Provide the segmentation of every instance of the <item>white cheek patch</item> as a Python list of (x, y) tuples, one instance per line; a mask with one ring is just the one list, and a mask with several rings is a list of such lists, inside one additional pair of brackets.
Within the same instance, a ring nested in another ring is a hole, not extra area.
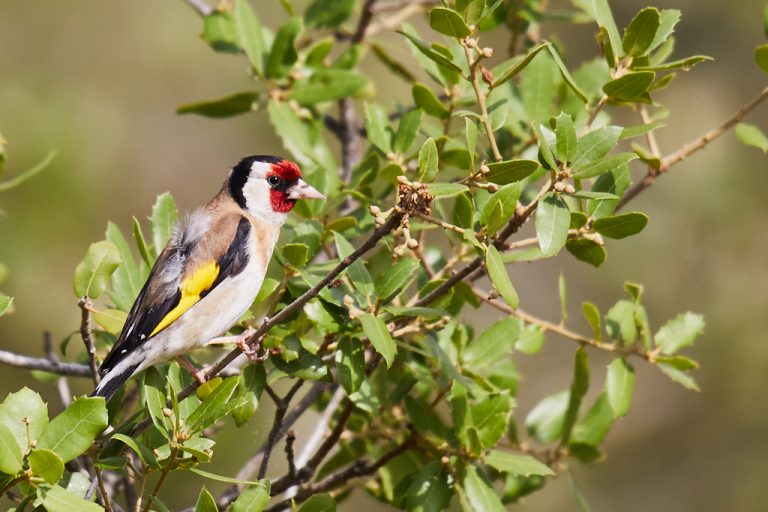
[(279, 226), (283, 224), (287, 217), (287, 213), (275, 212), (272, 207), (270, 197), (270, 192), (271, 188), (266, 181), (266, 176), (270, 169), (270, 165), (262, 162), (254, 162), (249, 178), (243, 188), (243, 195), (246, 201), (246, 207), (249, 213), (258, 219), (270, 224)]

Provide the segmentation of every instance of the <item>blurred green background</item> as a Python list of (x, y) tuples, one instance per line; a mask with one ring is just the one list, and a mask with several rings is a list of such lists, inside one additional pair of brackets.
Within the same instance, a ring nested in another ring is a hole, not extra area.
[[(182, 209), (191, 209), (217, 191), (229, 167), (245, 154), (285, 153), (262, 112), (221, 121), (174, 114), (177, 105), (249, 89), (244, 60), (214, 53), (200, 40), (201, 19), (180, 0), (112, 2), (100, 0), (0, 2), (0, 129), (9, 143), (9, 173), (28, 168), (54, 148), (60, 155), (46, 172), (0, 199), (9, 217), (0, 222), (0, 258), (12, 271), (2, 290), (16, 297), (16, 313), (0, 320), (0, 347), (42, 356), (42, 331), (49, 329), (58, 341), (78, 327), (79, 314), (71, 287), (72, 272), (90, 242), (101, 239), (108, 219), (128, 231), (132, 214), (144, 218), (158, 193), (170, 189)], [(687, 309), (705, 314), (708, 330), (690, 354), (702, 363), (695, 375), (703, 392), (689, 392), (639, 362), (634, 406), (628, 417), (614, 426), (607, 443), (608, 460), (594, 467), (573, 466), (573, 476), (593, 511), (768, 511), (768, 342), (768, 239), (767, 166), (764, 155), (738, 144), (730, 133), (677, 167), (632, 203), (631, 209), (649, 212), (652, 221), (641, 235), (621, 242), (608, 241), (609, 260), (599, 271), (574, 261), (567, 253), (545, 263), (510, 267), (527, 311), (557, 319), (557, 278), (561, 269), (569, 282), (570, 324), (587, 332), (578, 312), (582, 300), (594, 300), (604, 311), (623, 294), (621, 284), (627, 279), (643, 283), (651, 322), (656, 326)], [(656, 2), (657, 7), (682, 9), (676, 57), (705, 53), (716, 58), (683, 75), (655, 98), (673, 110), (665, 128), (657, 133), (666, 153), (721, 122), (766, 85), (766, 79), (752, 63), (752, 49), (764, 41), (761, 0), (680, 0)], [(573, 344), (549, 336), (542, 356), (516, 359), (525, 379), (518, 404), (523, 416), (538, 399), (569, 385)], [(512, 509), (531, 511), (578, 510), (570, 478), (565, 474)], [(570, 67), (596, 54), (595, 27), (551, 23), (544, 26), (545, 37), (554, 33), (568, 45)], [(226, 441), (212, 468), (233, 475), (244, 455), (243, 446), (257, 443), (267, 426), (258, 421), (237, 431), (238, 438)], [(36, 383), (26, 372), (3, 367), (0, 373), (0, 395), (30, 384), (43, 393), (55, 411), (59, 405), (52, 385)], [(253, 2), (263, 22), (271, 27), (286, 17), (277, 2)], [(624, 26), (646, 1), (613, 0), (618, 25)], [(408, 89), (381, 73), (387, 96), (408, 98)], [(593, 382), (601, 382), (608, 359), (592, 353)], [(766, 105), (753, 112), (748, 121), (768, 129)], [(195, 498), (184, 495), (182, 478), (178, 477), (176, 506), (190, 505)], [(387, 36), (401, 48), (394, 53), (407, 59), (401, 40)], [(80, 380), (72, 391), (88, 392), (88, 384)]]

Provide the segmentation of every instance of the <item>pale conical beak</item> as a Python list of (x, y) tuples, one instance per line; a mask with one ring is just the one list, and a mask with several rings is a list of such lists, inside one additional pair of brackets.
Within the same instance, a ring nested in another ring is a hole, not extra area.
[(303, 179), (299, 179), (289, 190), (287, 196), (290, 199), (296, 200), (303, 199), (326, 199), (324, 195), (304, 181)]

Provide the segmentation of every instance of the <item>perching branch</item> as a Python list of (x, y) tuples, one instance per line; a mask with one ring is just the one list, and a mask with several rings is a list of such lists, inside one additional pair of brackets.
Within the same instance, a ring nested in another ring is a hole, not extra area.
[(93, 310), (93, 304), (88, 296), (83, 296), (78, 302), (78, 306), (81, 310), (81, 316), (80, 333), (88, 355), (90, 368), (93, 382), (96, 387), (99, 383), (100, 377), (96, 360), (95, 350), (90, 323), (90, 315)]
[(48, 359), (32, 357), (18, 354), (4, 350), (0, 350), (0, 362), (18, 368), (43, 371), (63, 376), (84, 377), (92, 377), (91, 368), (87, 365), (75, 363), (57, 362)]
[(768, 87), (765, 87), (757, 96), (737, 110), (733, 115), (720, 125), (714, 128), (695, 140), (684, 145), (679, 149), (661, 159), (661, 164), (658, 171), (648, 173), (644, 178), (629, 189), (623, 196), (615, 209), (620, 210), (637, 195), (652, 185), (659, 176), (667, 172), (670, 168), (696, 152), (705, 148), (708, 144), (722, 135), (741, 121), (768, 97)]

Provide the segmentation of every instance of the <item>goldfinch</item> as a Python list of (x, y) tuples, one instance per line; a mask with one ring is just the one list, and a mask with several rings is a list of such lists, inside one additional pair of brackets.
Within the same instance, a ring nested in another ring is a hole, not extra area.
[(297, 199), (324, 199), (323, 195), (304, 181), (296, 164), (278, 157), (259, 155), (244, 158), (231, 170), (220, 192), (206, 204), (193, 212), (178, 228), (156, 261), (144, 286), (132, 307), (119, 337), (100, 367), (101, 380), (91, 396), (104, 396), (108, 401), (129, 377), (155, 364), (181, 355), (203, 346), (232, 327), (253, 302), (261, 286), (281, 228)]

